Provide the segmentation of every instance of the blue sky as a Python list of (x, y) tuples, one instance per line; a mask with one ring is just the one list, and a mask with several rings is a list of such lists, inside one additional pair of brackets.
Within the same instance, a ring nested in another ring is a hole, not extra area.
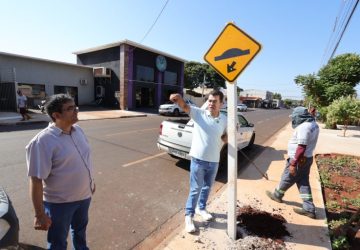
[[(286, 98), (302, 98), (301, 89), (295, 85), (293, 80), (297, 75), (317, 72), (324, 61), (323, 55), (334, 27), (335, 20), (341, 8), (348, 0), (300, 0), (296, 1), (284, 0), (169, 0), (162, 14), (149, 34), (143, 39), (167, 0), (104, 0), (100, 1), (90, 0), (55, 0), (51, 1), (33, 0), (2, 0), (0, 3), (1, 13), (0, 17), (1, 27), (0, 51), (4, 52), (73, 63), (77, 61), (72, 52), (118, 41), (128, 39), (182, 58), (203, 63), (204, 55), (228, 22), (233, 22), (259, 42), (263, 46), (261, 51), (237, 79), (238, 86), (245, 89), (261, 89), (279, 93)], [(350, 52), (360, 54), (360, 7), (358, 6), (343, 37), (335, 55)]]

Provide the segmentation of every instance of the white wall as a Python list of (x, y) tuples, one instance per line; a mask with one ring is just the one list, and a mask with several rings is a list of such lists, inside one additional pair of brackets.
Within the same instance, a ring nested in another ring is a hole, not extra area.
[[(15, 69), (16, 82), (24, 84), (45, 84), (45, 91), (48, 96), (54, 94), (54, 86), (66, 86), (77, 87), (78, 91), (78, 105), (90, 104), (94, 99), (94, 84), (93, 71), (91, 67), (82, 67), (75, 65), (53, 62), (45, 60), (14, 56), (10, 55), (4, 55), (0, 54), (0, 68), (5, 69)], [(86, 80), (87, 84), (83, 85), (79, 84), (81, 79)]]

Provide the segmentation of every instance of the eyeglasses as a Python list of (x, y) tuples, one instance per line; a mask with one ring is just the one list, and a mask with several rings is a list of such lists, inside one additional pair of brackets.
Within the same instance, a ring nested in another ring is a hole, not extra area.
[(75, 106), (70, 106), (65, 109), (61, 110), (63, 111), (72, 112), (76, 111), (77, 113), (79, 111), (79, 107), (78, 107), (74, 105)]

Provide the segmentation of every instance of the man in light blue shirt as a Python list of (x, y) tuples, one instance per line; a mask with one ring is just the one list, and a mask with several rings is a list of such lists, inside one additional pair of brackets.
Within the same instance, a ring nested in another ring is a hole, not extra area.
[(222, 92), (218, 90), (214, 90), (209, 95), (207, 109), (202, 109), (192, 106), (187, 105), (183, 99), (179, 94), (172, 94), (169, 99), (178, 105), (194, 120), (194, 127), (190, 152), (191, 159), (190, 172), (190, 190), (185, 209), (185, 230), (191, 234), (196, 231), (193, 221), (193, 217), (195, 213), (200, 215), (203, 219), (207, 221), (212, 219), (212, 215), (206, 211), (206, 204), (211, 188), (216, 176), (219, 164), (220, 152), (223, 142), (227, 142), (227, 136), (226, 132), (227, 124), (227, 117), (220, 113), (220, 109), (223, 104), (224, 96)]

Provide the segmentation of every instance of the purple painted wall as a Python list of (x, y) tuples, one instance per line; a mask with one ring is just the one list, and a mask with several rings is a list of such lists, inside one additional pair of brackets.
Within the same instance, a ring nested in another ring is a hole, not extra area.
[(127, 105), (128, 109), (132, 109), (135, 108), (133, 104), (134, 103), (133, 98), (134, 97), (133, 92), (134, 91), (133, 86), (133, 50), (131, 46), (129, 49), (129, 54), (128, 59), (129, 57), (128, 66), (128, 101)]
[(180, 86), (180, 90), (181, 94), (183, 94), (184, 84), (184, 67), (185, 63), (182, 63), (181, 72)]
[(162, 91), (163, 81), (163, 77), (164, 73), (160, 72), (158, 72), (157, 80), (158, 78), (157, 84), (158, 82), (157, 89), (157, 106), (160, 106), (162, 104), (161, 101)]

